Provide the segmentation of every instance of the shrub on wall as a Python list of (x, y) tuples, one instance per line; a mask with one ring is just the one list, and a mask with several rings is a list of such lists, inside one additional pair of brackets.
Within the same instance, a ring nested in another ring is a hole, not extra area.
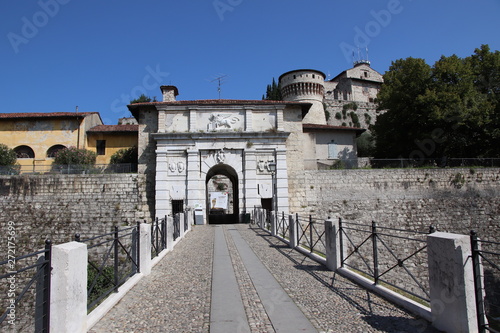
[(87, 150), (83, 149), (79, 149), (75, 147), (71, 147), (59, 150), (55, 155), (54, 164), (57, 165), (95, 165), (97, 153)]
[(16, 164), (17, 158), (16, 154), (14, 150), (9, 148), (8, 146), (4, 144), (0, 144), (0, 166), (12, 166)]
[(113, 164), (126, 164), (124, 163), (137, 164), (138, 162), (138, 150), (136, 146), (128, 148), (121, 149), (116, 152), (111, 156), (110, 163)]
[(15, 151), (4, 144), (0, 144), (0, 174), (18, 174), (19, 172), (20, 167), (17, 163), (17, 157)]

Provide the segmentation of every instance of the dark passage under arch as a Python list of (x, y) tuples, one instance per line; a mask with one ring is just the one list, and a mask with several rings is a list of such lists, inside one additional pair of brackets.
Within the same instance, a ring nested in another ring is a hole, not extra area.
[[(207, 174), (206, 177), (205, 183), (207, 203), (207, 215), (209, 224), (224, 224), (239, 223), (239, 198), (238, 177), (236, 172), (230, 165), (220, 164), (211, 168)], [(232, 205), (227, 210), (217, 209), (212, 209), (210, 200), (209, 183), (213, 177), (217, 176), (219, 175), (226, 176), (230, 181), (232, 188), (232, 196), (228, 205)], [(232, 213), (228, 213), (229, 210)]]

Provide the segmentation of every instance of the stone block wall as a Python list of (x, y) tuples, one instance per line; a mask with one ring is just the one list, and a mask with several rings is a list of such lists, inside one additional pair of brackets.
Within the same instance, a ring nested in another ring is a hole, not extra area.
[[(14, 221), (16, 251), (18, 255), (29, 253), (43, 247), (45, 239), (50, 238), (55, 244), (71, 241), (75, 233), (81, 233), (82, 239), (110, 232), (113, 226), (128, 226), (140, 220), (150, 220), (145, 188), (145, 176), (134, 174), (114, 174), (110, 175), (52, 175), (0, 176), (0, 230), (6, 230), (9, 221)], [(0, 233), (0, 253), (6, 253), (7, 244), (6, 233)]]
[(431, 223), (441, 231), (468, 234), (471, 229), (476, 229), (482, 238), (493, 237), (500, 240), (500, 168), (451, 168), (449, 169), (389, 169), (325, 170), (297, 172), (289, 173), (290, 212), (305, 215), (311, 214), (319, 218), (340, 217), (346, 220), (369, 223), (373, 220), (381, 225), (403, 229), (426, 231)]

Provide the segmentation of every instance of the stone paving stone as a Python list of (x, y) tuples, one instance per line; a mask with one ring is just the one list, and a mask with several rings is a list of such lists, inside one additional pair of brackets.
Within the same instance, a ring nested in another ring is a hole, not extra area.
[[(245, 224), (224, 226), (228, 247), (251, 332), (275, 332), (231, 237), (227, 237), (227, 228), (236, 228), (255, 253), (306, 316), (320, 332), (386, 332), (429, 333), (438, 332), (427, 322), (412, 315), (372, 293), (368, 292), (352, 282), (328, 270), (323, 266), (296, 251), (290, 249), (287, 245), (268, 233)], [(154, 268), (150, 276), (144, 278), (89, 332), (93, 333), (114, 332), (210, 332), (210, 313), (214, 231), (214, 226), (194, 226), (193, 230)]]
[(209, 226), (193, 226), (193, 231), (188, 233), (185, 238), (179, 242), (172, 252), (168, 253), (153, 269), (151, 274), (143, 279), (98, 323), (92, 328), (91, 333), (128, 332), (209, 332), (213, 251), (214, 229)]
[(393, 332), (424, 333), (439, 332), (426, 321), (418, 318), (378, 296), (360, 287), (351, 281), (330, 271), (324, 266), (296, 251), (291, 249), (283, 242), (260, 229), (249, 228), (248, 225), (235, 225), (240, 233), (256, 254), (299, 307), (316, 327), (320, 327), (322, 332)]

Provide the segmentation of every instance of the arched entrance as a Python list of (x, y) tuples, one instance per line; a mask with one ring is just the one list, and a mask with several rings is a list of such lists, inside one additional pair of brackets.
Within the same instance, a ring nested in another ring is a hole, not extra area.
[(239, 223), (239, 199), (238, 176), (236, 171), (231, 166), (224, 164), (219, 164), (212, 167), (206, 175), (205, 183), (207, 203), (207, 215), (209, 224), (222, 224)]

